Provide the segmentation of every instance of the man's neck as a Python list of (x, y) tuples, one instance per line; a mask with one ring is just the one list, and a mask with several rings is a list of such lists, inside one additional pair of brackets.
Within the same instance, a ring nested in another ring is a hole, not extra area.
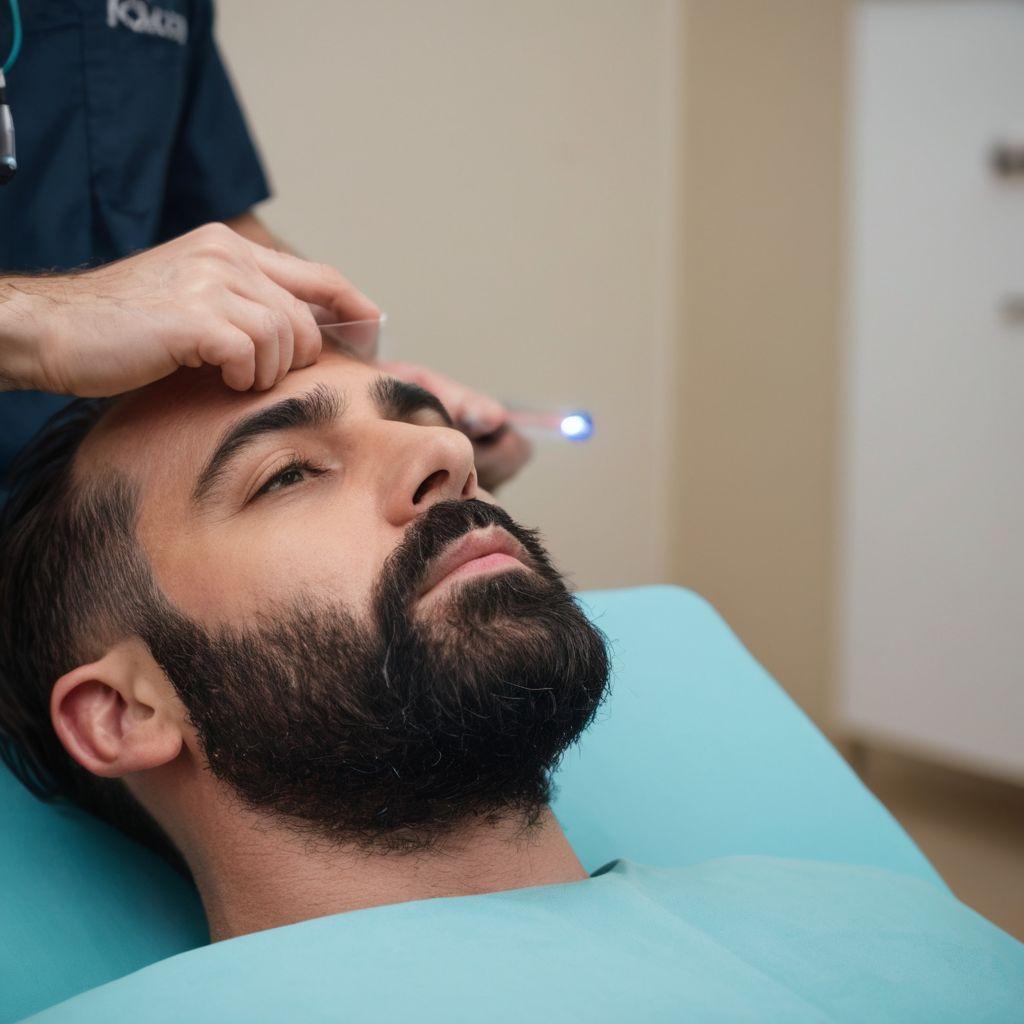
[(553, 814), (546, 807), (534, 827), (523, 834), (518, 822), (471, 826), (427, 852), (414, 854), (373, 854), (304, 838), (278, 826), (252, 822), (247, 815), (229, 815), (218, 822), (216, 842), (189, 856), (214, 941), (323, 916), (388, 904), (439, 897), (478, 894), (577, 881), (588, 877)]

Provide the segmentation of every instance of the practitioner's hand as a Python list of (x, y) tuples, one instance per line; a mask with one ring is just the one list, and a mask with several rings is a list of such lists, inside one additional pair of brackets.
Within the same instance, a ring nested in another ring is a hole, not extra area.
[(514, 476), (530, 458), (532, 451), (531, 443), (511, 426), (507, 410), (496, 400), (466, 387), (446, 376), (419, 365), (402, 362), (381, 362), (380, 368), (398, 378), (418, 384), (435, 394), (445, 406), (455, 423), (473, 442), (478, 479), (484, 489), (491, 492)]
[(238, 390), (270, 388), (291, 369), (310, 365), (321, 352), (321, 334), (308, 304), (324, 307), (337, 321), (378, 319), (380, 311), (336, 270), (248, 241), (223, 224), (209, 224), (162, 245), (90, 271), (59, 275), (0, 278), (0, 385), (84, 396), (106, 396), (128, 391), (166, 376), (181, 366), (216, 365), (228, 386)]

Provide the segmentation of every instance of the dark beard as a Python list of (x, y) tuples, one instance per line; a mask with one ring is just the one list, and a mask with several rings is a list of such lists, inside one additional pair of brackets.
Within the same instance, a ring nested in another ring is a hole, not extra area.
[[(493, 822), (515, 817), (528, 829), (551, 798), (550, 775), (564, 752), (588, 726), (605, 693), (609, 664), (603, 635), (585, 618), (534, 532), (522, 528), (497, 506), (472, 500), (436, 504), (417, 520), (384, 565), (374, 592), (372, 624), (360, 624), (348, 610), (310, 602), (284, 610), (243, 631), (212, 634), (162, 601), (146, 617), (145, 640), (175, 686), (189, 714), (213, 773), (252, 807), (275, 813), (297, 829), (375, 850), (420, 850), (473, 820)], [(468, 530), (497, 524), (518, 539), (530, 556), (532, 571), (515, 569), (453, 582), (426, 616), (413, 616), (413, 603), (431, 558)]]

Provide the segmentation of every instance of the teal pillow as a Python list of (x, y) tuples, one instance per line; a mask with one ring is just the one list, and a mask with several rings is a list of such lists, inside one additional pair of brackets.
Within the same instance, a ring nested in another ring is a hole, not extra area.
[[(578, 746), (567, 754), (556, 777), (558, 795), (553, 807), (583, 863), (592, 871), (617, 856), (654, 866), (679, 866), (733, 854), (761, 854), (873, 865), (941, 884), (937, 875), (911, 841), (804, 716), (752, 658), (706, 601), (671, 586), (582, 594), (583, 605), (612, 642), (615, 670), (610, 698)], [(0, 873), (5, 891), (0, 904), (0, 1024), (8, 1022), (206, 941), (205, 923), (193, 888), (153, 854), (75, 808), (35, 801), (0, 765)]]

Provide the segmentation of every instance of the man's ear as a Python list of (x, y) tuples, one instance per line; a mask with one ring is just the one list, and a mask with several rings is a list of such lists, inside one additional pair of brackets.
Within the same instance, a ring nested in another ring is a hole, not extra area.
[(59, 679), (51, 694), (51, 718), (56, 733), (71, 757), (90, 772), (101, 777), (114, 778), (166, 764), (178, 756), (183, 744), (180, 712), (170, 684), (144, 644), (133, 639), (116, 644), (98, 661), (76, 668)]

